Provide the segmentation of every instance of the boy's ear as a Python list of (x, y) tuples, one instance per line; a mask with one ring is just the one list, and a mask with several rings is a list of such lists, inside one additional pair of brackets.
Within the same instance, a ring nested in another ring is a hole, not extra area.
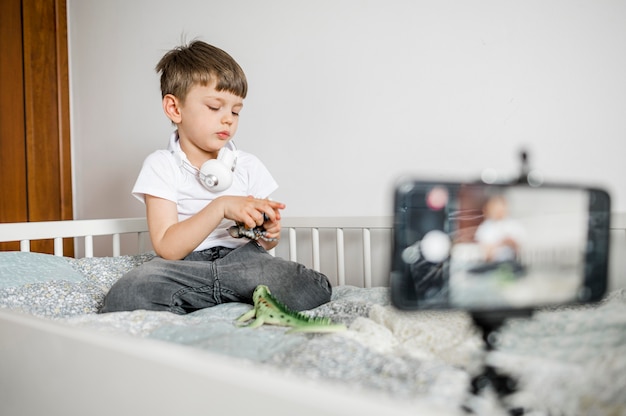
[(178, 99), (174, 95), (170, 94), (166, 94), (163, 98), (162, 103), (164, 111), (167, 117), (175, 124), (180, 124), (182, 117), (180, 111), (180, 103)]

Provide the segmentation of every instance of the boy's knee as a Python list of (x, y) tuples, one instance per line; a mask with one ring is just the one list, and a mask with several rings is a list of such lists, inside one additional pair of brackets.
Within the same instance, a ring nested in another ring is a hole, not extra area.
[(332, 286), (329, 280), (324, 274), (310, 270), (317, 275), (311, 277), (311, 287), (309, 291), (311, 295), (311, 303), (313, 304), (307, 306), (306, 309), (311, 309), (319, 306), (323, 304), (327, 303), (331, 300), (332, 292)]
[[(287, 293), (281, 293), (286, 299), (286, 305), (295, 310), (299, 311), (312, 309), (327, 303), (331, 300), (332, 292), (332, 286), (326, 276), (321, 273), (303, 266), (299, 264), (298, 273), (294, 276), (286, 276), (287, 283), (284, 288)], [(279, 291), (284, 292), (282, 287)]]
[(129, 311), (141, 309), (152, 310), (166, 310), (165, 305), (158, 307), (156, 302), (154, 282), (151, 278), (154, 266), (151, 261), (131, 270), (114, 283), (105, 296), (103, 304), (98, 313), (103, 313), (123, 311)]

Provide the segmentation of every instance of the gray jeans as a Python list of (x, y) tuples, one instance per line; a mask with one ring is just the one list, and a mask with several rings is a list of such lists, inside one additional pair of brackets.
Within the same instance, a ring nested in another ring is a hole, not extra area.
[(274, 296), (290, 308), (297, 311), (311, 309), (329, 301), (332, 289), (326, 276), (297, 263), (272, 256), (256, 242), (252, 241), (236, 249), (217, 247), (198, 252), (193, 252), (183, 260), (167, 260), (157, 257), (131, 270), (113, 285), (105, 298), (101, 313), (142, 309), (157, 311), (167, 311), (182, 314), (228, 302), (252, 303), (252, 293), (258, 284), (267, 285)]

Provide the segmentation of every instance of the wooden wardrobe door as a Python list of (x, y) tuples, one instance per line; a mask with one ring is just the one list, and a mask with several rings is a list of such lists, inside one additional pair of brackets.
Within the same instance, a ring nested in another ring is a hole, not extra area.
[[(65, 0), (1, 0), (0, 12), (0, 76), (1, 105), (0, 118), (0, 184), (2, 191), (0, 205), (0, 222), (72, 219), (71, 160), (69, 125), (69, 94), (67, 40), (67, 13)], [(52, 252), (52, 241), (33, 243), (33, 251)], [(73, 254), (73, 244), (69, 239), (64, 246), (65, 254)]]
[(28, 221), (27, 209), (26, 162), (25, 135), (25, 120), (23, 88), (23, 58), (21, 4), (20, 0), (2, 0), (0, 4), (0, 67), (0, 141), (0, 222)]

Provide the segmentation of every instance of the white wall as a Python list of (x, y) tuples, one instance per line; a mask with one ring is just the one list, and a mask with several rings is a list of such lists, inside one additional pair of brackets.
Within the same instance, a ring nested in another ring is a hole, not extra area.
[(240, 0), (222, 1), (192, 0), (68, 0), (76, 218), (144, 216), (143, 206), (129, 195), (145, 155), (166, 145), (171, 127), (161, 110), (158, 77), (153, 68), (164, 52), (180, 43), (181, 39), (198, 37), (225, 49), (241, 64), (251, 84), (236, 139), (239, 147), (258, 155), (266, 163), (281, 186), (275, 197), (287, 203), (286, 216), (390, 215), (391, 184), (402, 173), (474, 180), (486, 166), (512, 176), (518, 169), (517, 153), (523, 146), (530, 150), (534, 166), (542, 171), (547, 179), (605, 185), (612, 193), (614, 211), (626, 211), (625, 163), (626, 111), (626, 0), (437, 0), (351, 0)]

